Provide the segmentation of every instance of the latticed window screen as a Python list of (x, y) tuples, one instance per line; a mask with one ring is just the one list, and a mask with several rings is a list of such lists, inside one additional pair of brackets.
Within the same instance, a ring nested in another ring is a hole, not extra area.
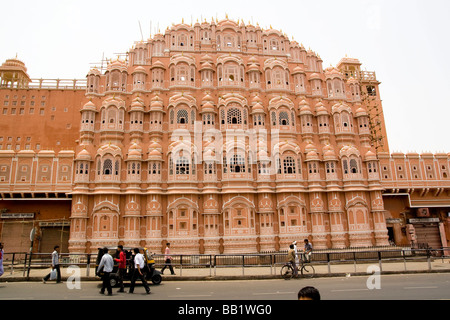
[(348, 164), (347, 160), (343, 160), (343, 166), (345, 175), (346, 174), (348, 174)]
[(119, 162), (117, 159), (115, 162), (115, 175), (118, 175), (119, 173)]
[(289, 125), (289, 117), (287, 112), (283, 111), (279, 113), (279, 124), (282, 125)]
[(351, 173), (358, 173), (358, 169), (357, 162), (355, 159), (351, 159), (350, 162), (350, 169)]
[(182, 157), (176, 160), (176, 174), (184, 175), (185, 174), (189, 174), (189, 170), (190, 168), (189, 164), (189, 160), (184, 157)]
[(295, 164), (295, 160), (291, 157), (287, 157), (283, 160), (284, 174), (294, 174), (296, 173)]
[(242, 122), (242, 115), (240, 110), (236, 108), (230, 108), (227, 112), (227, 123), (230, 124), (241, 124)]
[(184, 124), (188, 123), (188, 114), (187, 110), (183, 109), (177, 111), (177, 123), (180, 124)]
[(106, 159), (103, 164), (103, 174), (106, 175), (111, 175), (112, 173), (112, 160), (108, 159)]
[(230, 166), (229, 164), (230, 170), (230, 172), (234, 173), (238, 173), (245, 172), (245, 158), (240, 155), (233, 155), (233, 156), (230, 160)]

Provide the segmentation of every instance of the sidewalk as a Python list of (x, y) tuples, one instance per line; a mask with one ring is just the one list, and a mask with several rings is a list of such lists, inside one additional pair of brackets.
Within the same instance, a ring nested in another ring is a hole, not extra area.
[[(163, 281), (195, 281), (218, 280), (245, 280), (268, 279), (280, 279), (281, 264), (274, 267), (241, 267), (191, 268), (181, 267), (174, 265), (176, 274), (171, 276), (168, 270), (163, 277)], [(429, 264), (426, 260), (418, 262), (388, 261), (382, 261), (381, 268), (381, 274), (433, 273), (450, 272), (450, 260), (436, 259)], [(381, 267), (378, 261), (364, 263), (351, 263), (339, 264), (333, 263), (329, 266), (326, 264), (313, 264), (316, 273), (315, 277), (334, 277), (359, 276), (373, 274), (374, 270), (367, 269), (371, 266)], [(24, 272), (23, 267), (16, 267), (13, 271), (6, 266), (5, 273), (0, 278), (0, 282), (12, 282), (27, 281), (27, 271)], [(29, 281), (42, 281), (42, 278), (50, 272), (50, 268), (43, 269), (30, 269)], [(95, 269), (90, 267), (88, 275), (86, 268), (79, 268), (82, 281), (101, 281), (95, 275)], [(63, 281), (73, 275), (73, 271), (66, 266), (61, 266), (61, 273)]]

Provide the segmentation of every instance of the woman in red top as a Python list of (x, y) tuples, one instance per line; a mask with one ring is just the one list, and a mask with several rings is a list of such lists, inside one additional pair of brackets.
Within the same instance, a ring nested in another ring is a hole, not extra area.
[(119, 253), (119, 259), (114, 259), (117, 263), (118, 261), (118, 278), (120, 286), (120, 289), (117, 291), (120, 292), (124, 292), (124, 288), (123, 279), (126, 272), (126, 258), (125, 254), (123, 250), (123, 246), (121, 245), (119, 245), (117, 249)]

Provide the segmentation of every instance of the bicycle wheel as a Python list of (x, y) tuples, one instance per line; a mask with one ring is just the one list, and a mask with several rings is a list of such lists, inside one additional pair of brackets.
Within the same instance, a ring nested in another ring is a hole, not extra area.
[(281, 276), (286, 280), (288, 280), (292, 278), (293, 276), (293, 268), (289, 265), (284, 265), (281, 270)]
[(304, 264), (301, 269), (301, 273), (303, 277), (307, 278), (311, 278), (314, 277), (315, 273), (315, 270), (313, 266), (309, 264)]

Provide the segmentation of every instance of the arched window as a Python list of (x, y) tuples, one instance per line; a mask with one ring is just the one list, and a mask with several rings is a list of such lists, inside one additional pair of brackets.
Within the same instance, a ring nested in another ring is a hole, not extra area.
[(283, 111), (279, 113), (279, 124), (282, 125), (289, 125), (289, 117), (287, 112)]
[(348, 168), (348, 164), (347, 160), (343, 160), (343, 162), (344, 174), (348, 174), (349, 173)]
[(237, 155), (235, 154), (230, 160), (230, 172), (233, 173), (244, 173), (245, 171), (245, 159), (241, 155)]
[(227, 123), (230, 124), (241, 124), (242, 122), (242, 115), (240, 110), (236, 108), (230, 108), (227, 112)]
[(286, 157), (283, 161), (284, 174), (296, 174), (295, 161), (292, 157), (288, 156), (290, 157)]
[(183, 109), (181, 109), (177, 111), (177, 123), (180, 124), (187, 124), (188, 122), (188, 114), (187, 110)]
[(112, 160), (110, 159), (105, 159), (103, 163), (103, 174), (106, 175), (111, 175), (112, 173)]
[(350, 172), (353, 173), (358, 173), (358, 169), (357, 162), (355, 159), (351, 159), (350, 162)]
[(189, 173), (190, 167), (188, 158), (182, 157), (176, 160), (176, 174), (185, 175), (185, 174), (188, 175)]

